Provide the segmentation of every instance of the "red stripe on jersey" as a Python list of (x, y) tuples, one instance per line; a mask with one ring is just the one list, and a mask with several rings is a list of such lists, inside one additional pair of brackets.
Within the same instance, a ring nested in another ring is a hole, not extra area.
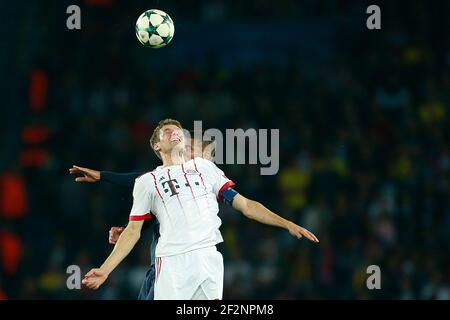
[(204, 181), (202, 175), (199, 170), (198, 170), (196, 165), (195, 158), (193, 160), (196, 171), (198, 172), (200, 177), (206, 193), (207, 192), (206, 185), (205, 187)]
[(139, 216), (135, 215), (130, 216), (129, 219), (131, 221), (136, 221), (149, 220), (154, 216), (150, 213), (147, 213), (147, 214)]
[(223, 198), (221, 194), (224, 190), (230, 187), (234, 187), (235, 185), (235, 183), (234, 182), (230, 180), (231, 181), (226, 182), (220, 189), (218, 193), (218, 198), (221, 202), (223, 199)]
[(197, 202), (197, 200), (194, 194), (192, 187), (187, 178), (187, 175), (184, 169), (184, 165), (182, 163), (181, 168), (182, 166), (182, 171), (183, 171), (186, 182), (188, 185), (190, 189), (191, 193), (193, 197), (193, 199), (200, 213), (200, 207)]
[[(196, 165), (196, 164), (195, 157), (193, 160), (195, 168), (195, 169), (199, 175), (201, 179), (206, 195), (208, 192), (206, 186), (204, 182), (203, 177), (201, 173), (198, 169)], [(209, 207), (209, 201), (210, 201), (207, 196), (206, 199), (207, 202)]]
[(181, 202), (179, 198), (179, 194), (176, 189), (172, 182), (172, 180), (170, 174), (170, 170), (169, 168), (167, 172), (170, 183), (171, 184), (173, 189), (174, 189), (176, 193), (175, 194), (177, 198), (179, 204), (182, 212), (183, 212), (183, 213), (186, 218), (186, 214)]
[(164, 199), (161, 194), (157, 185), (156, 178), (154, 174), (152, 173), (150, 174), (153, 176), (154, 182), (155, 187), (160, 198), (165, 209), (166, 213), (170, 220), (170, 216), (166, 205)]
[(156, 278), (157, 280), (160, 274), (162, 262), (162, 258), (160, 257), (157, 258), (156, 274)]
[(154, 184), (158, 194), (163, 202), (164, 203), (163, 197), (161, 195), (157, 186), (156, 178), (154, 174), (152, 172), (151, 175), (152, 175), (154, 180)]
[(174, 194), (178, 195), (178, 193), (172, 181), (170, 174), (170, 169), (168, 169), (167, 172), (170, 184), (171, 184), (173, 191), (174, 189), (176, 193)]
[(184, 165), (182, 164), (181, 163), (182, 171), (183, 171), (186, 182), (188, 185), (190, 189), (192, 195), (195, 200), (195, 197), (191, 186), (187, 178), (187, 175), (184, 169)]

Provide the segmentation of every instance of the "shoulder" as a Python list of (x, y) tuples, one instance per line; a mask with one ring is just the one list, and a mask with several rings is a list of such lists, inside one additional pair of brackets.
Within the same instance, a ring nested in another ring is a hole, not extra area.
[(196, 168), (196, 170), (211, 176), (213, 177), (217, 177), (217, 175), (224, 175), (224, 172), (213, 162), (209, 160), (201, 158), (195, 158)]
[(214, 163), (209, 160), (199, 157), (195, 157), (193, 160), (194, 164), (197, 166), (201, 167), (212, 168), (216, 167)]
[(147, 172), (141, 175), (135, 179), (135, 187), (140, 187), (146, 189), (151, 189), (154, 184), (155, 174), (155, 173), (158, 169), (157, 167), (155, 170)]

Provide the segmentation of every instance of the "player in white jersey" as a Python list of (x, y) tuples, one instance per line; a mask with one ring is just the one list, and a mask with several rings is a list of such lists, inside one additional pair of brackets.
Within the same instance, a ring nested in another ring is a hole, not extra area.
[[(149, 171), (125, 173), (118, 173), (106, 171), (99, 171), (74, 165), (73, 167), (69, 169), (70, 174), (80, 174), (83, 176), (75, 178), (75, 181), (84, 183), (85, 182), (94, 183), (100, 181), (104, 181), (116, 185), (128, 188), (134, 188), (135, 179)], [(155, 252), (159, 237), (159, 223), (156, 218), (146, 221), (143, 225), (142, 230), (151, 234), (150, 249), (151, 264), (147, 271), (138, 296), (138, 300), (154, 300), (154, 289), (156, 270), (156, 257)], [(214, 143), (211, 139), (203, 140), (203, 138), (191, 138), (192, 134), (195, 136), (194, 131), (186, 135), (185, 156), (187, 160), (197, 157), (212, 160), (214, 156)], [(123, 227), (112, 227), (109, 233), (109, 242), (114, 245), (125, 228)]]
[(129, 223), (121, 235), (113, 251), (100, 268), (89, 271), (83, 281), (89, 288), (97, 289), (114, 269), (128, 254), (139, 239), (143, 221), (156, 218), (160, 221), (160, 237), (156, 250), (156, 270), (155, 299), (221, 299), (223, 288), (223, 257), (216, 249), (215, 245), (223, 241), (219, 228), (222, 222), (218, 216), (218, 200), (223, 199), (246, 216), (262, 223), (284, 228), (297, 238), (305, 237), (314, 242), (319, 241), (311, 232), (277, 215), (258, 202), (245, 198), (233, 189), (234, 183), (226, 177), (220, 169), (212, 162), (201, 158), (195, 158), (185, 162), (184, 157), (184, 138), (179, 121), (167, 119), (160, 122), (151, 139), (151, 145), (156, 154), (164, 162), (162, 166), (137, 178), (134, 186), (133, 195), (134, 200)]

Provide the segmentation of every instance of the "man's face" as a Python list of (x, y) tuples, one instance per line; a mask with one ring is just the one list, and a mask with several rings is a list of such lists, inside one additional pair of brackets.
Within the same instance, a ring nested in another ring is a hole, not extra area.
[(161, 152), (166, 154), (170, 153), (175, 150), (176, 151), (180, 151), (184, 150), (185, 141), (184, 136), (182, 129), (175, 125), (169, 124), (163, 126), (160, 130), (160, 141), (155, 145), (155, 149)]

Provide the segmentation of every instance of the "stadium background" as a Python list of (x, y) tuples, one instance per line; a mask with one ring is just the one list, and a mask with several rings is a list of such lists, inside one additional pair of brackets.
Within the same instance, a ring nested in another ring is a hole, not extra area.
[[(239, 191), (317, 233), (321, 245), (292, 239), (287, 232), (250, 221), (225, 206), (221, 210), (225, 243), (220, 247), (225, 259), (224, 299), (450, 299), (450, 145), (449, 141), (450, 85), (450, 3), (446, 1), (381, 1), (382, 30), (370, 31), (365, 28), (367, 1), (233, 1), (135, 1), (89, 0), (81, 1), (35, 1), (2, 3), (1, 94), (2, 98), (0, 172), (0, 299), (135, 299), (150, 259), (146, 235), (99, 291), (66, 290), (66, 267), (75, 263), (85, 272), (101, 263), (113, 247), (106, 242), (110, 226), (126, 224), (131, 202), (130, 191), (106, 184), (77, 185), (67, 171), (72, 164), (121, 172), (151, 169), (159, 163), (147, 144), (155, 124), (164, 117), (177, 118), (189, 128), (195, 120), (203, 120), (203, 128), (280, 128), (280, 172), (274, 176), (259, 176), (259, 166), (228, 165), (222, 167), (237, 184)], [(175, 37), (169, 47), (157, 50), (144, 49), (134, 37), (134, 23), (141, 11), (156, 7), (169, 13), (175, 21)], [(381, 266), (382, 290), (369, 291), (365, 286), (366, 268), (373, 263)], [(66, 30), (66, 8), (73, 3), (81, 6), (81, 31)]]

